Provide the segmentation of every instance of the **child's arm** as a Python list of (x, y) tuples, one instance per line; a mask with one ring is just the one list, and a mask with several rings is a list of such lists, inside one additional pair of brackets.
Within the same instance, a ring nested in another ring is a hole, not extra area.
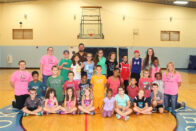
[(43, 70), (43, 66), (44, 65), (40, 64), (40, 72), (41, 76), (40, 74), (40, 79), (42, 79)]
[(55, 107), (58, 107), (59, 106), (58, 103), (57, 99), (55, 97), (55, 105), (56, 103)]
[(150, 79), (152, 76), (151, 75), (152, 71), (152, 67), (150, 67), (149, 71)]
[(141, 107), (140, 109), (134, 101), (134, 107), (139, 110), (141, 110)]
[(84, 103), (84, 98), (82, 96), (82, 99), (81, 104), (83, 108), (87, 108), (86, 107)]
[(105, 102), (103, 100), (103, 103), (101, 107), (101, 112), (103, 112), (103, 107), (104, 109)]
[(61, 67), (66, 70), (71, 70), (71, 68), (65, 67)]
[(66, 101), (66, 97), (65, 96), (64, 103), (64, 108), (66, 108), (66, 103), (67, 105)]
[(115, 106), (115, 100), (113, 104), (114, 104), (112, 111), (112, 114), (114, 114)]
[(130, 71), (132, 68), (132, 59), (130, 62)]
[(48, 107), (47, 102), (48, 104), (48, 99), (46, 99), (44, 105), (45, 109), (46, 108)]
[(143, 70), (143, 65), (144, 61), (142, 60), (141, 66), (141, 70)]
[(144, 109), (148, 108), (149, 107), (147, 102), (146, 101)]

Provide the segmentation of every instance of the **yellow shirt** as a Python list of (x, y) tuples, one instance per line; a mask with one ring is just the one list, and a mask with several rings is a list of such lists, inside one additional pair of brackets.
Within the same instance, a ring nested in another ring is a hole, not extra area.
[(98, 98), (103, 97), (104, 97), (104, 93), (105, 91), (104, 87), (107, 82), (107, 80), (105, 76), (103, 75), (97, 76), (96, 74), (94, 75), (93, 75), (91, 79), (91, 83), (93, 86), (93, 96), (96, 97), (100, 97)]

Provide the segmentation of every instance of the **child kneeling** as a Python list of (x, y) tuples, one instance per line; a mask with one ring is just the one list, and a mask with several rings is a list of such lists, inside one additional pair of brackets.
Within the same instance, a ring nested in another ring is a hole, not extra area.
[(114, 101), (115, 103), (115, 99), (116, 98), (112, 97), (113, 92), (112, 89), (107, 89), (107, 97), (105, 97), (103, 102), (102, 109), (102, 116), (105, 117), (112, 117), (112, 116), (114, 113), (114, 103), (115, 105)]
[(31, 90), (30, 88), (30, 95), (26, 100), (24, 106), (25, 107), (21, 110), (23, 111), (23, 116), (28, 116), (29, 114), (32, 115), (43, 115), (42, 110), (40, 99), (36, 97), (37, 93), (36, 94), (36, 89), (32, 88)]
[(46, 94), (45, 104), (43, 109), (47, 114), (52, 113), (53, 113), (56, 114), (54, 113), (64, 114), (65, 109), (62, 107), (58, 105), (58, 102), (56, 98), (56, 92), (53, 88), (49, 88)]
[(134, 108), (133, 109), (136, 113), (137, 114), (152, 114), (152, 107), (149, 107), (148, 104), (147, 100), (144, 96), (144, 90), (140, 89), (138, 92), (138, 94), (134, 99)]
[(130, 100), (128, 95), (126, 95), (123, 87), (119, 87), (118, 89), (118, 93), (115, 97), (116, 102), (114, 103), (116, 103), (115, 106), (116, 104), (115, 110), (117, 114), (116, 115), (117, 119), (120, 119), (121, 117), (125, 119), (127, 121), (129, 118), (128, 114), (129, 116), (132, 112), (132, 109), (130, 109)]
[(88, 113), (86, 114), (94, 115), (95, 113), (95, 107), (93, 105), (93, 99), (92, 92), (90, 88), (85, 88), (84, 93), (84, 95), (82, 97), (81, 105), (78, 106), (79, 109), (81, 114)]
[(153, 109), (154, 112), (158, 111), (159, 113), (163, 113), (164, 112), (163, 103), (163, 94), (160, 92), (158, 90), (159, 86), (158, 88), (158, 84), (154, 83), (152, 86), (153, 92), (151, 92), (152, 103), (151, 101)]

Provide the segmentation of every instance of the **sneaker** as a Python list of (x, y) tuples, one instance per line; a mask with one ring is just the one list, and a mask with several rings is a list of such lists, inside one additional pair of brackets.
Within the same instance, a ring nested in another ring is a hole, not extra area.
[(125, 116), (124, 120), (125, 118), (125, 121), (128, 121), (129, 117), (130, 116)]
[(15, 108), (16, 108), (16, 103), (13, 99), (12, 101), (12, 107)]
[(90, 115), (95, 115), (95, 113), (96, 112), (92, 111), (91, 110)]
[(84, 112), (80, 111), (80, 114), (84, 114)]
[(116, 118), (119, 119), (122, 117), (118, 114), (116, 114)]
[(36, 113), (37, 116), (42, 116), (44, 114), (41, 112)]
[(26, 113), (23, 113), (24, 118), (25, 117), (30, 115)]
[(63, 111), (61, 111), (60, 114), (63, 115), (66, 113)]
[(70, 114), (74, 115), (76, 114), (76, 113), (75, 111)]
[(153, 108), (152, 113), (155, 113), (156, 112), (156, 108)]
[(181, 104), (181, 106), (185, 108), (186, 107), (186, 103), (183, 101)]

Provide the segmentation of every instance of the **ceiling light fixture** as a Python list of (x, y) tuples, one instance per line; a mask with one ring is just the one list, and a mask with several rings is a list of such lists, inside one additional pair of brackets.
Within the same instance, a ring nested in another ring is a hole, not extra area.
[(177, 0), (172, 3), (180, 5), (185, 5), (189, 3), (188, 1), (184, 0)]

